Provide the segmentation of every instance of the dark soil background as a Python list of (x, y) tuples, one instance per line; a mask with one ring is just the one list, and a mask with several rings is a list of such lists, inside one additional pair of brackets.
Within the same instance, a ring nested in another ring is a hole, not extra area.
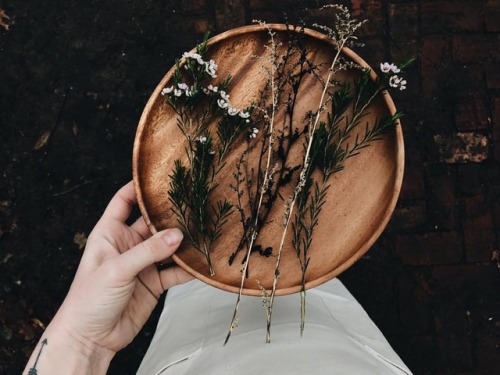
[[(285, 9), (292, 21), (305, 5), (310, 8), (301, 13), (313, 21), (323, 17), (317, 10), (322, 1), (202, 0), (0, 1), (0, 374), (19, 374), (36, 343), (65, 296), (82, 253), (84, 241), (114, 192), (131, 178), (131, 156), (135, 131), (142, 110), (153, 89), (181, 53), (192, 48), (208, 29), (214, 34), (261, 19), (270, 22), (281, 20)], [(358, 52), (374, 67), (383, 60), (399, 62), (414, 55), (419, 61), (410, 73), (407, 90), (394, 96), (397, 106), (406, 114), (403, 122), (407, 152), (406, 178), (395, 218), (370, 253), (341, 277), (415, 374), (494, 374), (500, 367), (500, 282), (499, 278), (500, 200), (499, 166), (500, 154), (500, 2), (483, 0), (392, 1), (354, 0), (345, 2), (355, 14), (371, 20), (363, 34), (367, 46)], [(158, 312), (130, 346), (117, 355), (109, 374), (134, 373), (153, 333)]]

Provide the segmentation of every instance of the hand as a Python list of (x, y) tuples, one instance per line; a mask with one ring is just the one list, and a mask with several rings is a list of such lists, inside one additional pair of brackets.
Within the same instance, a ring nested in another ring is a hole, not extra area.
[[(100, 359), (108, 364), (113, 355), (132, 341), (147, 320), (157, 303), (159, 296), (169, 287), (191, 280), (191, 276), (177, 266), (159, 271), (155, 263), (167, 260), (177, 249), (182, 239), (182, 232), (177, 229), (167, 229), (152, 236), (142, 217), (129, 226), (124, 222), (128, 219), (136, 199), (133, 184), (129, 183), (117, 192), (109, 204), (103, 215), (89, 236), (85, 250), (74, 280), (65, 301), (44, 334), (48, 341), (44, 352), (50, 356), (51, 342), (51, 335), (56, 343), (61, 342), (79, 351), (85, 356)], [(29, 363), (33, 367), (35, 353)], [(37, 369), (43, 364), (41, 359)]]

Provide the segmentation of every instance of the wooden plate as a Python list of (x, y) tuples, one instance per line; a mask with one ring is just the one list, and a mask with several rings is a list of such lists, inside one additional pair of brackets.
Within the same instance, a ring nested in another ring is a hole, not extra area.
[[(338, 275), (349, 267), (367, 251), (384, 229), (393, 211), (401, 187), (404, 165), (404, 147), (401, 127), (397, 126), (395, 130), (348, 160), (343, 171), (333, 175), (326, 202), (321, 212), (309, 253), (311, 258), (306, 278), (306, 288), (314, 287)], [(165, 102), (161, 92), (164, 87), (171, 86), (174, 67), (166, 75), (155, 89), (142, 114), (135, 139), (133, 157), (133, 175), (140, 209), (152, 232), (171, 227), (179, 227), (168, 197), (169, 179), (175, 159), (182, 159), (185, 152), (185, 141), (177, 126), (175, 113)], [(230, 74), (233, 78), (228, 88), (233, 106), (243, 108), (258, 96), (266, 81), (266, 76), (261, 57), (270, 54), (265, 47), (269, 39), (268, 30), (260, 24), (231, 30), (210, 39), (209, 55), (219, 64), (218, 72), (219, 78)], [(242, 228), (237, 211), (232, 216), (211, 253), (216, 276), (210, 277), (204, 255), (194, 249), (186, 240), (173, 257), (174, 261), (197, 278), (220, 289), (238, 292), (245, 249), (237, 255), (231, 266), (227, 261), (237, 247), (242, 235)], [(260, 296), (259, 282), (267, 289), (271, 288), (276, 261), (276, 250), (269, 258), (252, 252), (243, 294)], [(284, 249), (276, 295), (295, 293), (301, 290), (301, 273), (296, 254), (289, 244)], [(292, 189), (285, 189), (281, 195), (282, 202), (276, 203), (255, 243), (278, 250), (282, 229), (284, 206)], [(309, 58), (324, 68), (320, 75), (326, 77), (335, 49), (327, 36), (311, 30), (305, 30), (304, 42), (310, 53)], [(246, 146), (248, 137), (244, 137), (235, 146), (228, 158), (227, 165), (219, 176), (219, 186), (214, 197), (227, 197), (233, 202), (237, 199), (230, 187), (236, 162)], [(299, 94), (297, 119), (302, 119), (306, 111), (317, 105), (322, 89), (316, 80), (311, 78), (303, 83), (303, 94)], [(395, 114), (395, 107), (389, 95), (385, 92), (374, 101), (364, 119), (368, 121), (386, 114)], [(346, 58), (364, 67), (368, 65), (357, 55), (346, 47), (342, 52)], [(351, 69), (335, 77), (341, 81), (351, 81), (361, 73), (358, 69)], [(267, 25), (275, 31), (278, 38), (286, 39), (286, 27), (282, 25)], [(301, 144), (290, 163), (301, 163)], [(304, 122), (298, 121), (297, 127), (304, 127)], [(283, 114), (278, 112), (277, 121), (283, 118)]]

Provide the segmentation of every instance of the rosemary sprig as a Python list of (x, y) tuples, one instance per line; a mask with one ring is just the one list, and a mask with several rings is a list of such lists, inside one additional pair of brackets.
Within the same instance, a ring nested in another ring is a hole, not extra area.
[(351, 147), (346, 143), (344, 147), (336, 148), (341, 157), (331, 154), (332, 144), (324, 123), (318, 128), (316, 139), (325, 139), (327, 142), (315, 142), (314, 150), (318, 158), (311, 158), (311, 170), (317, 169), (321, 170), (321, 178), (318, 182), (309, 175), (297, 201), (297, 210), (292, 227), (293, 234), (292, 243), (297, 255), (302, 274), (301, 283), (301, 316), (300, 333), (303, 334), (305, 324), (306, 274), (310, 259), (308, 252), (312, 242), (314, 230), (318, 224), (321, 210), (326, 201), (327, 193), (331, 186), (329, 182), (331, 175), (344, 169), (344, 163), (348, 158), (358, 155), (361, 149), (367, 147), (373, 142), (381, 139), (382, 134), (393, 130), (402, 114), (398, 113), (392, 116), (387, 116), (375, 123), (371, 129), (367, 127), (363, 137), (356, 136), (355, 144)]
[[(387, 85), (391, 76), (384, 74), (375, 80), (370, 78), (370, 71), (365, 69), (359, 79), (355, 81), (354, 93), (351, 92), (351, 85), (347, 83), (342, 84), (332, 96), (332, 104), (327, 123), (321, 122), (312, 143), (312, 148), (309, 173), (306, 177), (306, 181), (297, 199), (297, 211), (292, 226), (293, 234), (292, 245), (296, 252), (302, 273), (301, 296), (301, 320), (300, 331), (303, 335), (305, 322), (306, 274), (310, 259), (308, 252), (312, 242), (314, 229), (318, 224), (318, 218), (326, 199), (326, 194), (331, 185), (328, 181), (332, 175), (344, 169), (346, 160), (358, 154), (373, 142), (381, 140), (382, 135), (393, 130), (402, 114), (398, 112), (393, 115), (388, 115), (376, 120), (371, 127), (366, 122), (364, 133), (355, 135), (353, 144), (349, 144), (350, 133), (360, 124), (362, 118), (368, 113), (368, 109), (374, 100)], [(402, 71), (412, 64), (413, 58), (400, 65), (398, 70)], [(312, 172), (317, 169), (322, 173), (319, 181), (312, 178)], [(346, 113), (352, 104), (350, 121)], [(340, 127), (340, 123), (345, 123), (344, 128)]]

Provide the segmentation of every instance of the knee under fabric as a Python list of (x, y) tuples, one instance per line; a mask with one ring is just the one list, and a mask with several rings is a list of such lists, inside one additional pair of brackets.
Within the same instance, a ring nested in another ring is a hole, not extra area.
[(273, 309), (273, 319), (271, 331), (271, 343), (265, 344), (266, 326), (265, 312), (257, 297), (243, 296), (240, 308), (240, 320), (227, 345), (223, 346), (236, 301), (236, 295), (216, 289), (197, 280), (169, 289), (155, 335), (138, 371), (139, 375), (176, 374), (226, 374), (230, 375), (277, 374), (407, 374), (411, 373), (361, 306), (338, 279), (334, 279), (307, 292), (305, 332), (301, 338), (299, 328), (300, 322), (299, 295), (277, 296)]

